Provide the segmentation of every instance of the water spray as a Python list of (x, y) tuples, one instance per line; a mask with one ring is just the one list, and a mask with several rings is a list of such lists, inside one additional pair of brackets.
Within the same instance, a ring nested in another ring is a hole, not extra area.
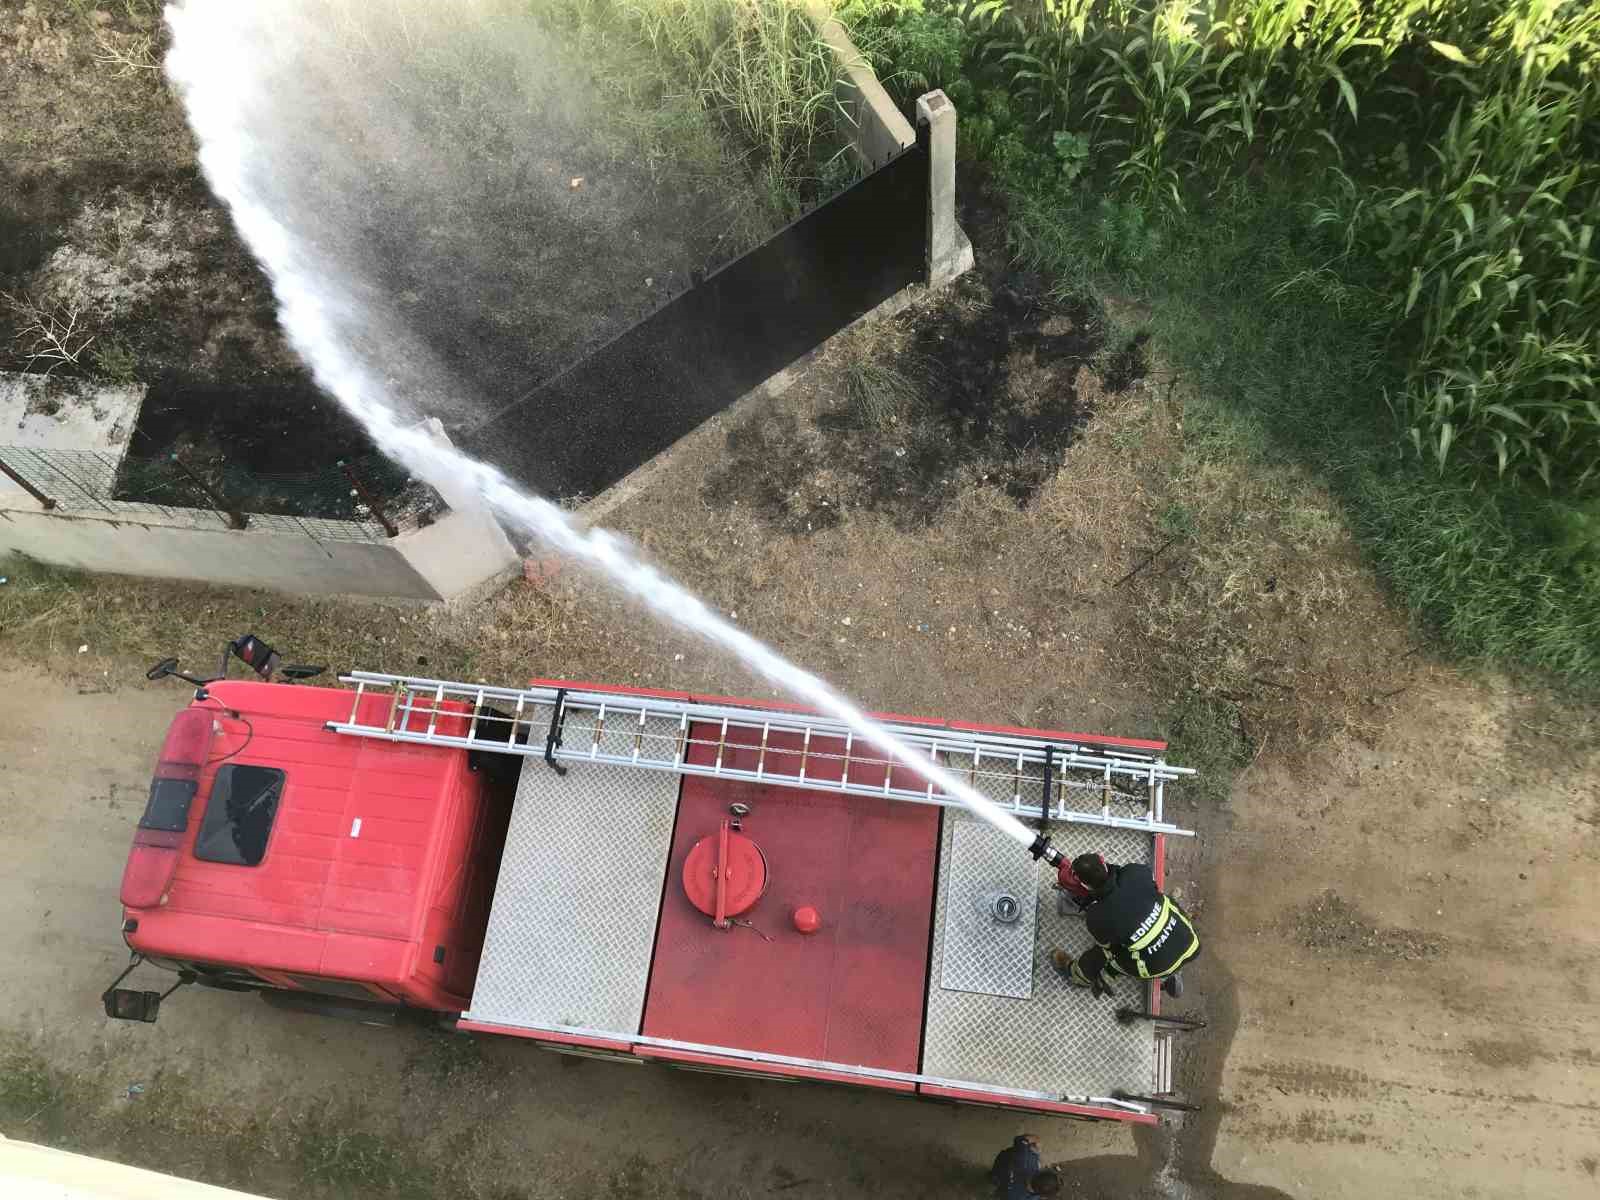
[(619, 590), (643, 603), (660, 618), (726, 650), (775, 685), (834, 718), (1039, 857), (1058, 865), (1063, 856), (1045, 839), (937, 763), (900, 741), (825, 683), (715, 613), (685, 588), (636, 556), (622, 539), (602, 529), (580, 530), (562, 510), (547, 499), (521, 491), (497, 469), (441, 444), (422, 428), (400, 419), (386, 385), (341, 334), (341, 323), (360, 322), (365, 311), (353, 288), (316, 256), (305, 238), (274, 214), (254, 179), (274, 166), (252, 129), (252, 120), (267, 120), (273, 98), (263, 65), (272, 55), (259, 39), (263, 31), (281, 33), (267, 0), (189, 0), (165, 9), (173, 40), (165, 71), (182, 98), (199, 146), (199, 162), (212, 190), (228, 208), (240, 236), (270, 277), (284, 333), (322, 388), (341, 403), (390, 457), (443, 492), (474, 496), (506, 522), (546, 543), (557, 552), (597, 569)]

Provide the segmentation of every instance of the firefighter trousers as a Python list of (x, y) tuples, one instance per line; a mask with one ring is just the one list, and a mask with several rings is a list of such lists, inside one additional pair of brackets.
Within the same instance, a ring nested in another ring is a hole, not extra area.
[[(1115, 977), (1122, 976), (1138, 978), (1124, 969), (1101, 947), (1096, 945), (1073, 959), (1069, 973), (1073, 981), (1088, 988), (1096, 979), (1104, 986), (1108, 986)], [(1172, 970), (1158, 974), (1151, 974), (1146, 978), (1159, 980), (1170, 974), (1175, 974), (1199, 955), (1198, 950), (1181, 961)]]

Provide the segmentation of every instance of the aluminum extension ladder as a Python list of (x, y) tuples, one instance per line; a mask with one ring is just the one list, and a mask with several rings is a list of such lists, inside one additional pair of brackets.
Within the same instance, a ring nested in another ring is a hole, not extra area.
[[(562, 775), (572, 763), (600, 763), (953, 807), (961, 804), (837, 720), (807, 713), (551, 686), (512, 688), (354, 671), (339, 678), (355, 687), (349, 719), (325, 723), (331, 732), (382, 740), (542, 758)], [(879, 723), (900, 741), (944, 767), (1015, 816), (1190, 836), (1164, 818), (1164, 785), (1195, 773), (1140, 750), (898, 722)]]

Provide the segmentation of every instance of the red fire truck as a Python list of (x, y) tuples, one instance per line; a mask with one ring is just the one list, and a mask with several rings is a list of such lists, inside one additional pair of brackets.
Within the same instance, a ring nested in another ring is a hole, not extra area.
[[(284, 667), (258, 638), (231, 645), (259, 679), (194, 678), (164, 659), (149, 676), (177, 675), (197, 688), (165, 737), (122, 881), (123, 935), (135, 957), (104, 997), (108, 1016), (153, 1022), (162, 1000), (183, 983), (258, 993), (275, 1005), (388, 1022), (406, 1011), (437, 1015), (461, 1031), (524, 1037), (552, 1050), (778, 1078), (832, 1081), (931, 1099), (1151, 1124), (1172, 1095), (1174, 1035), (1196, 1023), (1161, 1014), (1159, 990), (1127, 979), (1109, 1000), (1065, 985), (1048, 962), (1051, 948), (1089, 945), (1078, 914), (1019, 845), (834, 720), (783, 704), (546, 679), (508, 688), (353, 671), (335, 689), (303, 683), (317, 668)], [(1185, 834), (1165, 818), (1166, 789), (1192, 772), (1165, 762), (1161, 742), (878, 714), (894, 735), (1039, 829), (1066, 856), (1093, 849), (1113, 861), (1147, 860), (1161, 880), (1167, 837)], [(167, 993), (118, 987), (142, 962), (178, 973)]]

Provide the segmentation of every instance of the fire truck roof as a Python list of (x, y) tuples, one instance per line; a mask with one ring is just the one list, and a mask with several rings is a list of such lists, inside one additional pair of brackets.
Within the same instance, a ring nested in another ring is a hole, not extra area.
[[(236, 959), (242, 921), (250, 934), (252, 962), (283, 970), (377, 978), (403, 973), (411, 947), (421, 936), (430, 875), (439, 871), (441, 833), (466, 774), (466, 754), (434, 747), (378, 743), (328, 734), (324, 722), (350, 715), (350, 693), (328, 689), (248, 682), (218, 682), (199, 705), (217, 712), (198, 794), (205, 811), (190, 823), (189, 836), (165, 905), (141, 914), (140, 946), (154, 953), (227, 962)], [(270, 829), (250, 828), (247, 807), (269, 791)], [(264, 845), (270, 836), (271, 854), (250, 853), (251, 838)], [(383, 703), (375, 696), (370, 702), (376, 715)]]

